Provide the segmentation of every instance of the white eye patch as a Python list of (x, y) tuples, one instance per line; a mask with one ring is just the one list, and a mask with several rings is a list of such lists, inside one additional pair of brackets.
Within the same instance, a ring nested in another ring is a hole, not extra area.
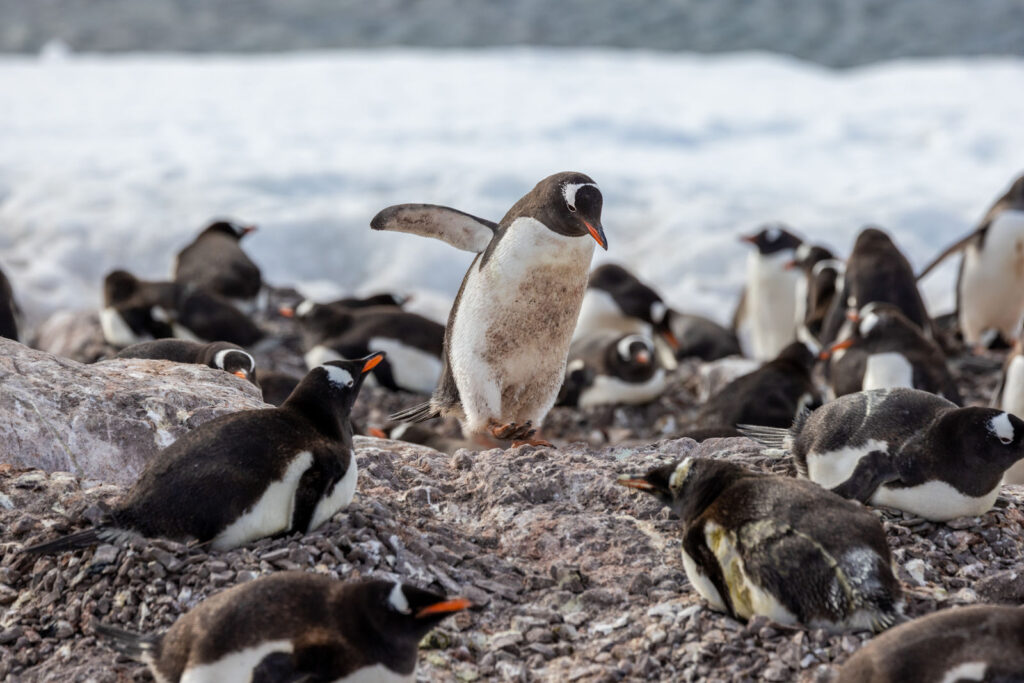
[(295, 309), (295, 314), (300, 317), (307, 315), (311, 312), (316, 303), (311, 300), (306, 299), (301, 302)]
[(408, 601), (402, 589), (402, 584), (396, 581), (392, 590), (389, 595), (388, 601), (393, 608), (400, 613), (404, 614), (408, 614), (412, 611), (409, 606)]
[(867, 336), (870, 332), (878, 323), (880, 319), (878, 315), (874, 313), (871, 313), (862, 318), (860, 325), (860, 334), (863, 336)]
[(989, 431), (995, 435), (1003, 444), (1009, 444), (1014, 440), (1015, 432), (1008, 413), (1004, 412), (989, 420), (988, 427)]
[(659, 324), (663, 321), (667, 312), (667, 308), (663, 302), (659, 301), (656, 301), (651, 303), (650, 312), (651, 318), (654, 323)]
[(322, 365), (321, 367), (326, 371), (330, 382), (335, 385), (343, 387), (349, 387), (353, 386), (354, 382), (352, 375), (348, 371), (333, 365)]
[(692, 465), (692, 457), (687, 457), (677, 466), (670, 479), (669, 485), (671, 489), (677, 489), (681, 487), (685, 481), (688, 475)]
[(767, 228), (765, 231), (766, 240), (770, 243), (777, 241), (781, 236), (781, 232), (780, 228), (772, 226), (774, 227)]
[(221, 369), (225, 369), (225, 359), (228, 354), (233, 353), (237, 353), (246, 356), (249, 361), (249, 365), (248, 372), (252, 372), (255, 367), (255, 361), (251, 355), (243, 351), (236, 349), (223, 349), (216, 354), (214, 358), (214, 362), (217, 368)]
[(562, 186), (562, 193), (568, 207), (575, 212), (576, 208), (576, 195), (579, 189), (588, 186), (598, 189), (596, 183), (568, 183)]
[(641, 335), (629, 335), (621, 339), (617, 344), (617, 353), (622, 360), (629, 360), (631, 356), (630, 351), (630, 346), (635, 342), (640, 342), (648, 349), (649, 353), (653, 353), (653, 348), (648, 339)]

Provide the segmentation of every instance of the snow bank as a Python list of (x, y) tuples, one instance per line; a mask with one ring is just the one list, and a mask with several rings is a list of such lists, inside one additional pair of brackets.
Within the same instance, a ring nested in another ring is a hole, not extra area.
[[(138, 56), (0, 60), (0, 265), (8, 272), (25, 309), (36, 319), (55, 308), (96, 306), (103, 273), (120, 265), (148, 278), (167, 276), (173, 256), (212, 215), (232, 215), (262, 226), (245, 244), (271, 283), (304, 285), (319, 295), (387, 288), (434, 293), (419, 299), (436, 310), (454, 295), (471, 255), (413, 236), (372, 233), (367, 224), (376, 211), (391, 203), (416, 201), (446, 204), (495, 220), (543, 175), (569, 169), (590, 173), (603, 189), (610, 251), (598, 258), (620, 261), (655, 283), (678, 308), (727, 320), (743, 278), (744, 249), (735, 236), (771, 219), (789, 222), (805, 235), (845, 253), (860, 226), (871, 221), (891, 230), (917, 267), (966, 231), (1024, 165), (1023, 59), (907, 62), (837, 73), (765, 54), (709, 57), (639, 53), (503, 50), (479, 52), (357, 52), (264, 57)], [(955, 268), (947, 267), (928, 280), (926, 291), (934, 310), (950, 307)]]

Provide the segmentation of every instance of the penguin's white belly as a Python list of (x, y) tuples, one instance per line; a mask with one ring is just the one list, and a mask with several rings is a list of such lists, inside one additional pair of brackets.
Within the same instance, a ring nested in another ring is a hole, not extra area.
[(330, 491), (317, 503), (309, 525), (308, 530), (312, 531), (328, 520), (338, 511), (348, 506), (354, 497), (358, 475), (358, 468), (354, 454), (351, 454), (348, 468), (340, 480), (335, 483), (334, 488)]
[[(1024, 415), (1024, 356), (1017, 356), (1013, 357), (1007, 369), (1002, 393), (1000, 409), (1018, 416)], [(1024, 484), (1024, 459), (1013, 465), (1004, 476), (1004, 483), (1017, 485)]]
[(943, 481), (934, 480), (917, 486), (905, 488), (891, 488), (884, 485), (880, 486), (869, 501), (873, 505), (880, 505), (895, 508), (912, 513), (931, 521), (947, 521), (955, 518), (981, 515), (991, 509), (999, 492), (999, 485), (995, 486), (991, 492), (979, 498), (971, 497), (959, 492), (955, 488)]
[(290, 640), (280, 640), (270, 641), (226, 655), (217, 661), (187, 668), (182, 674), (179, 683), (224, 683), (228, 681), (251, 681), (253, 671), (266, 656), (277, 652), (290, 653), (294, 650)]
[(303, 451), (294, 456), (280, 480), (270, 483), (257, 501), (238, 518), (213, 539), (211, 547), (216, 550), (225, 550), (234, 548), (249, 542), (287, 530), (291, 526), (295, 497), (301, 477), (312, 466), (313, 458), (311, 451)]
[(575, 340), (591, 334), (612, 330), (627, 334), (642, 334), (652, 336), (651, 326), (639, 319), (624, 315), (610, 294), (603, 290), (592, 288), (588, 288), (585, 293), (572, 339)]
[(373, 351), (384, 351), (395, 383), (401, 388), (412, 392), (429, 395), (436, 387), (442, 371), (442, 364), (440, 358), (420, 349), (403, 344), (398, 340), (387, 338), (371, 338), (368, 346)]
[(664, 370), (658, 369), (652, 377), (644, 382), (638, 383), (627, 382), (619, 378), (605, 375), (600, 375), (596, 377), (593, 384), (582, 392), (579, 399), (579, 406), (582, 408), (599, 405), (618, 404), (642, 404), (651, 402), (660, 396), (664, 391), (667, 383)]
[(713, 582), (704, 574), (696, 563), (684, 549), (682, 552), (682, 557), (685, 571), (688, 579), (691, 585), (701, 597), (705, 599), (713, 609), (724, 612), (728, 611), (723, 599)]
[(861, 391), (902, 387), (913, 388), (913, 366), (903, 355), (897, 352), (887, 352), (869, 355), (866, 362)]
[(108, 306), (100, 311), (100, 323), (104, 338), (108, 344), (120, 348), (124, 348), (151, 338), (148, 334), (144, 336), (136, 335), (117, 310)]
[(964, 260), (960, 284), (960, 321), (966, 341), (970, 344), (977, 343), (986, 330), (998, 329), (1008, 341), (1015, 338), (1024, 312), (1024, 211), (1003, 211), (992, 223), (988, 229), (982, 251), (973, 243), (964, 250)]
[(380, 663), (372, 666), (364, 667), (351, 674), (335, 680), (333, 683), (410, 683), (415, 680), (415, 671), (408, 675), (396, 673)]
[(889, 452), (887, 442), (871, 439), (861, 445), (845, 447), (837, 450), (818, 454), (811, 452), (806, 455), (807, 467), (807, 478), (812, 481), (827, 489), (831, 489), (843, 483), (852, 475), (859, 461), (867, 454), (873, 451)]
[(939, 683), (956, 683), (959, 681), (984, 681), (988, 668), (988, 662), (984, 661), (974, 661), (959, 664), (948, 670)]
[(451, 367), (469, 432), (481, 431), (491, 419), (504, 422), (542, 419), (553, 404), (563, 378), (569, 346), (585, 290), (594, 242), (588, 237), (566, 237), (553, 232), (534, 219), (522, 218), (515, 220), (481, 268), (482, 255), (470, 267), (454, 317), (448, 349)]
[(796, 295), (798, 271), (786, 270), (783, 265), (792, 257), (788, 250), (775, 255), (767, 256), (752, 254), (748, 266), (747, 313), (751, 323), (750, 330), (752, 351), (755, 358), (765, 360), (774, 358), (787, 345), (795, 339)]

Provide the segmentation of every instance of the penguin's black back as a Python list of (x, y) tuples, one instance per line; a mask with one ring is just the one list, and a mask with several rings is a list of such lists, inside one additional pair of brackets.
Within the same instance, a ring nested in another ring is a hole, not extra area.
[(189, 340), (179, 339), (160, 339), (152, 341), (142, 342), (125, 348), (117, 354), (115, 358), (127, 358), (165, 360), (182, 363), (196, 363), (206, 345)]
[(242, 250), (238, 237), (227, 231), (207, 229), (178, 254), (174, 277), (176, 282), (200, 288), (232, 299), (250, 299), (257, 296), (261, 287), (261, 271)]
[(244, 347), (249, 347), (264, 337), (263, 333), (255, 323), (225, 298), (200, 289), (188, 288), (180, 288), (176, 309), (177, 322), (188, 329), (201, 339), (226, 341)]

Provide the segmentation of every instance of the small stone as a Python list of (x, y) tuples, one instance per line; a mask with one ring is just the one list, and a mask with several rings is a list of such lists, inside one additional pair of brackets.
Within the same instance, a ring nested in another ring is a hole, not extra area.
[(55, 637), (62, 640), (71, 637), (74, 633), (74, 629), (68, 621), (60, 620), (55, 624), (54, 635)]
[(14, 625), (0, 632), (0, 645), (7, 645), (15, 642), (22, 636), (23, 630), (21, 626)]
[(523, 634), (517, 631), (507, 631), (492, 635), (490, 642), (490, 646), (495, 650), (511, 649), (523, 641)]
[(97, 567), (112, 564), (116, 561), (120, 549), (116, 546), (108, 544), (104, 544), (97, 547), (93, 554), (91, 562), (91, 567)]

